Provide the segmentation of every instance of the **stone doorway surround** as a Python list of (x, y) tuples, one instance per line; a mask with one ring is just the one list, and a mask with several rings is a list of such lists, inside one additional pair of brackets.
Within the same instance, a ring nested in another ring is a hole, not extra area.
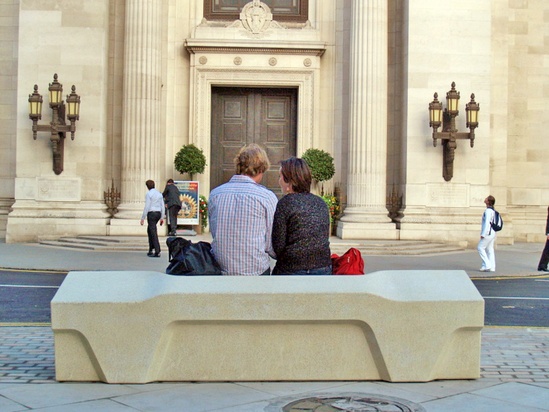
[[(189, 142), (202, 148), (207, 159), (211, 159), (210, 147), (211, 131), (211, 91), (213, 86), (285, 88), (298, 88), (297, 127), (297, 153), (301, 153), (311, 147), (320, 147), (318, 135), (320, 108), (318, 103), (320, 86), (320, 59), (326, 49), (326, 44), (320, 40), (320, 32), (311, 27), (309, 23), (285, 28), (275, 21), (265, 12), (269, 8), (262, 3), (257, 2), (262, 19), (260, 24), (252, 27), (247, 23), (249, 16), (242, 14), (240, 19), (220, 27), (219, 22), (214, 23), (203, 20), (193, 33), (192, 37), (185, 41), (185, 48), (190, 54), (190, 109)], [(208, 168), (199, 178), (203, 193), (210, 193), (210, 174)]]

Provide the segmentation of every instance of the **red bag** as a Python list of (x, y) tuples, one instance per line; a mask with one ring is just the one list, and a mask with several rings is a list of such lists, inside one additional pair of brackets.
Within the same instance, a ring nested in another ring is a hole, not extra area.
[(332, 271), (333, 275), (364, 275), (364, 261), (359, 250), (355, 248), (351, 248), (341, 256), (334, 254), (331, 255), (332, 263)]

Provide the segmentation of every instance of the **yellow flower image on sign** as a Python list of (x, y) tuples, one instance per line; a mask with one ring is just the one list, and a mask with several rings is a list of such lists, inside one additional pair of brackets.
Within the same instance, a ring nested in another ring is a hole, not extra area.
[(196, 202), (192, 197), (186, 194), (184, 195), (180, 195), (180, 199), (182, 203), (182, 207), (180, 213), (182, 218), (187, 219), (191, 218), (195, 218), (197, 215), (197, 210), (198, 210)]

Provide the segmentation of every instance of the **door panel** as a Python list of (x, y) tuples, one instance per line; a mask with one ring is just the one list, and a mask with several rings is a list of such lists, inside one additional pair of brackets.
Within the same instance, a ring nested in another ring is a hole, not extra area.
[(212, 129), (211, 152), (211, 182), (211, 189), (229, 180), (234, 173), (233, 159), (239, 148), (246, 144), (247, 112), (248, 105), (246, 96), (242, 95), (228, 95), (225, 93), (213, 94), (212, 95)]
[(252, 143), (257, 143), (265, 149), (271, 162), (271, 167), (264, 177), (262, 183), (280, 196), (281, 191), (278, 185), (278, 177), (279, 161), (295, 155), (296, 148), (297, 96), (297, 89), (228, 88), (212, 88), (212, 124), (211, 151), (212, 155), (211, 170), (211, 189), (229, 180), (234, 173), (233, 159), (242, 146)]

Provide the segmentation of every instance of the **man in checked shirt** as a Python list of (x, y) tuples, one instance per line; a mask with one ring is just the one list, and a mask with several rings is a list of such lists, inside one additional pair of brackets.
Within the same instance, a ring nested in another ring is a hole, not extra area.
[(209, 220), (212, 237), (212, 251), (222, 270), (222, 275), (270, 275), (270, 257), (275, 257), (271, 241), (272, 224), (277, 202), (277, 198), (275, 194), (260, 184), (264, 174), (270, 168), (270, 163), (266, 153), (261, 147), (255, 144), (251, 144), (242, 148), (234, 160), (236, 172), (230, 181), (218, 187), (211, 191), (209, 201)]

